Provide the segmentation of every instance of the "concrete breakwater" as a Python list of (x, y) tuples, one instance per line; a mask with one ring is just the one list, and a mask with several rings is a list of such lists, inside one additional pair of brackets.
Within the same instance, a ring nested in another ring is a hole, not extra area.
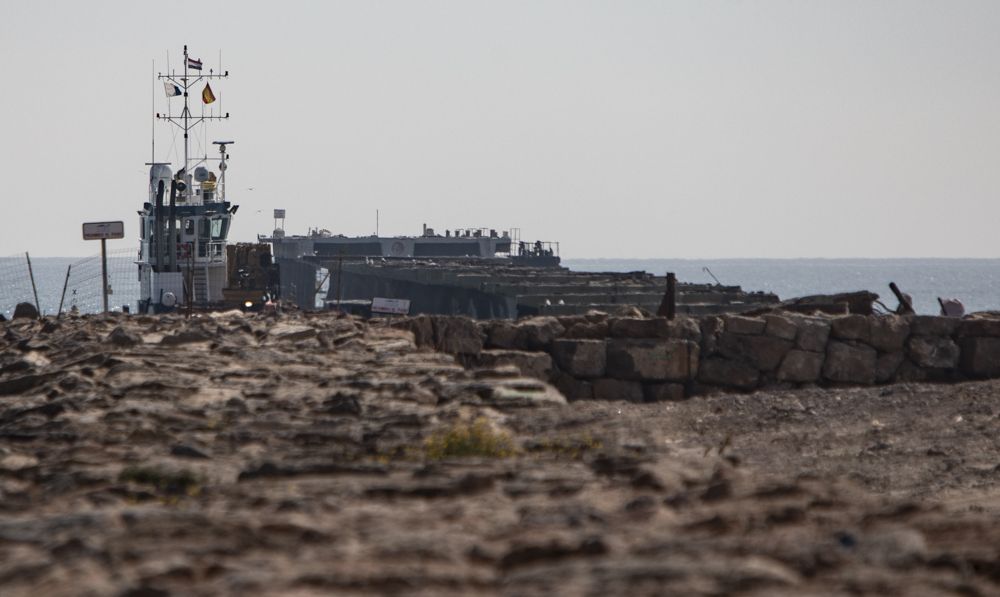
[(474, 322), (460, 317), (420, 316), (393, 324), (413, 331), (418, 344), (456, 355), (467, 367), (515, 365), (524, 373), (553, 383), (567, 398), (650, 402), (672, 400), (724, 390), (780, 389), (816, 385), (866, 385), (924, 381), (954, 381), (1000, 377), (1000, 319), (979, 316), (962, 319), (928, 316), (812, 316), (792, 314), (772, 314), (756, 317), (730, 315), (675, 319), (609, 316), (601, 312), (581, 316), (532, 318), (519, 321)]

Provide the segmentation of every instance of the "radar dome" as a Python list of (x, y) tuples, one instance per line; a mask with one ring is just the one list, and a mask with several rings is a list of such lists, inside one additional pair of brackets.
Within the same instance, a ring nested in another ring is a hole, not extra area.
[(209, 171), (204, 167), (197, 167), (194, 172), (194, 177), (196, 181), (201, 182), (206, 182), (209, 178)]

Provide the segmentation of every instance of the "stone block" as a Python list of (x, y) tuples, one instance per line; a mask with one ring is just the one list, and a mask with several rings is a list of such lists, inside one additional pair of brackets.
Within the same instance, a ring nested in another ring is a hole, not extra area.
[(992, 337), (1000, 337), (1000, 319), (969, 319), (960, 321), (957, 328), (957, 335), (961, 337), (975, 336)]
[(733, 334), (748, 335), (760, 335), (764, 333), (766, 327), (766, 323), (764, 319), (747, 317), (743, 316), (730, 315), (724, 317), (725, 325), (725, 331)]
[(759, 385), (760, 375), (757, 369), (743, 362), (717, 357), (710, 357), (701, 361), (699, 369), (698, 379), (702, 384), (749, 390), (755, 389)]
[(807, 351), (818, 352), (825, 352), (831, 329), (831, 325), (829, 320), (823, 318), (811, 317), (796, 317), (794, 320), (798, 329), (798, 334), (796, 340), (796, 348)]
[(486, 327), (486, 346), (491, 348), (514, 349), (517, 345), (518, 329), (514, 322), (501, 320), (490, 322)]
[(781, 364), (776, 376), (778, 381), (802, 383), (812, 383), (819, 380), (824, 362), (824, 353), (796, 350), (791, 350), (787, 354)]
[(686, 340), (694, 342), (700, 342), (701, 338), (701, 330), (698, 321), (689, 317), (680, 317), (672, 321), (667, 321), (667, 337), (669, 338)]
[(672, 383), (643, 384), (645, 402), (680, 401), (685, 399), (685, 389), (682, 384)]
[(589, 381), (578, 379), (564, 372), (560, 372), (555, 375), (553, 384), (568, 400), (590, 400), (594, 399), (594, 391), (593, 384)]
[(699, 324), (701, 335), (701, 351), (703, 355), (709, 355), (714, 353), (717, 347), (717, 341), (724, 328), (724, 323), (721, 317), (714, 316), (701, 318)]
[(524, 350), (548, 350), (553, 340), (564, 335), (565, 329), (557, 319), (548, 315), (543, 317), (536, 317), (520, 321), (516, 324), (517, 330), (517, 348)]
[(909, 320), (905, 317), (894, 315), (887, 315), (880, 317), (872, 317), (870, 324), (870, 345), (880, 351), (888, 353), (897, 352), (902, 350), (909, 335), (910, 329)]
[(765, 335), (786, 340), (795, 340), (798, 330), (795, 324), (791, 319), (777, 315), (765, 315), (764, 319), (766, 323), (765, 328)]
[(502, 349), (485, 349), (478, 354), (477, 362), (480, 367), (492, 368), (507, 365), (514, 365), (522, 375), (548, 382), (552, 368), (552, 358), (544, 352), (532, 352)]
[(960, 339), (961, 355), (960, 363), (962, 372), (972, 377), (1000, 377), (1000, 338), (992, 337), (969, 337)]
[(606, 378), (601, 378), (593, 382), (594, 399), (614, 401), (620, 400), (639, 403), (644, 402), (644, 393), (642, 384), (640, 382)]
[(732, 334), (727, 332), (719, 337), (717, 348), (718, 353), (730, 359), (741, 360), (750, 364), (761, 371), (772, 371), (778, 368), (787, 353), (793, 346), (792, 341), (768, 336), (749, 336)]
[(582, 378), (601, 377), (605, 375), (607, 359), (606, 342), (602, 339), (556, 339), (552, 345), (552, 354), (557, 365), (564, 371), (575, 377)]
[(616, 339), (607, 343), (607, 375), (613, 378), (655, 381), (682, 381), (693, 378), (697, 373), (698, 348), (696, 344), (684, 340)]
[(479, 353), (483, 347), (483, 340), (476, 322), (470, 318), (459, 316), (437, 316), (432, 319), (434, 332), (434, 341), (435, 347), (438, 351), (450, 354), (459, 354), (474, 355)]
[(897, 369), (895, 382), (920, 382), (925, 381), (929, 378), (928, 370), (918, 366), (908, 359), (904, 359)]
[(602, 339), (608, 337), (608, 325), (606, 321), (594, 322), (585, 321), (581, 323), (576, 323), (567, 328), (563, 338), (574, 339)]
[(870, 318), (862, 315), (850, 315), (843, 317), (839, 317), (832, 320), (831, 325), (831, 333), (834, 338), (842, 340), (853, 340), (868, 343), (870, 340)]
[(957, 367), (960, 356), (959, 346), (950, 337), (933, 336), (912, 336), (908, 343), (908, 354), (910, 358), (917, 366), (926, 368), (945, 369)]
[(920, 315), (912, 317), (911, 326), (911, 333), (914, 335), (939, 336), (949, 336), (954, 335), (961, 321), (956, 318), (933, 316)]
[(876, 375), (877, 353), (873, 348), (867, 346), (836, 341), (831, 341), (828, 346), (823, 371), (823, 376), (830, 381), (846, 383), (867, 384), (874, 383)]
[(667, 320), (663, 318), (615, 317), (610, 317), (608, 323), (609, 336), (617, 338), (664, 338), (668, 336), (668, 329)]
[(875, 380), (878, 383), (885, 383), (893, 381), (901, 365), (905, 359), (904, 352), (898, 352), (882, 353), (877, 356)]

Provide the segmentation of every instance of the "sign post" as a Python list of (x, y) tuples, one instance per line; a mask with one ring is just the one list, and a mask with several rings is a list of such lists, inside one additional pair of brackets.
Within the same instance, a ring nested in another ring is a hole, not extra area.
[(106, 239), (120, 239), (124, 238), (124, 223), (121, 221), (113, 221), (109, 222), (92, 222), (83, 224), (83, 240), (101, 240), (102, 280), (103, 312), (108, 313), (108, 283), (107, 274)]

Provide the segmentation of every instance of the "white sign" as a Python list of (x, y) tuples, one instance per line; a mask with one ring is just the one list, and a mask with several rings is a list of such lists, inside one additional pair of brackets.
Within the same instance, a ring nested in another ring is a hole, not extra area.
[(124, 238), (124, 223), (121, 221), (114, 221), (110, 222), (98, 222), (84, 223), (82, 226), (84, 240), (111, 239), (120, 239)]
[(285, 209), (274, 209), (274, 219), (284, 219), (285, 217)]
[(405, 315), (409, 314), (410, 304), (410, 300), (404, 299), (396, 299), (375, 297), (372, 301), (371, 309), (372, 313), (379, 313)]

